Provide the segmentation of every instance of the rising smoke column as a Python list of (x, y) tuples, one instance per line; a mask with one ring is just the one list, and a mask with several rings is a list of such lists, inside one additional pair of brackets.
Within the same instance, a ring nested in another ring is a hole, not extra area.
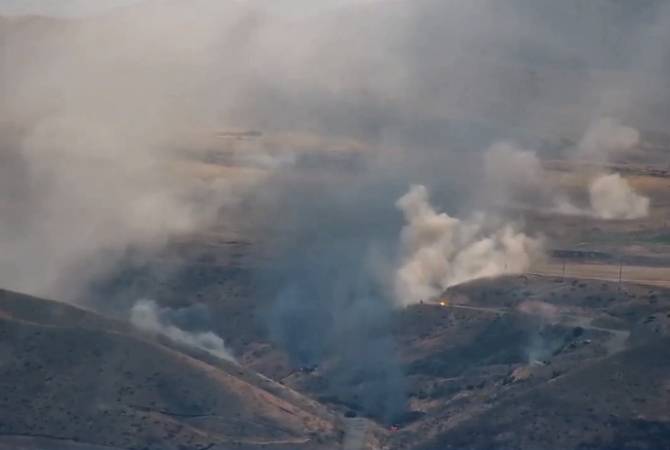
[(317, 366), (328, 383), (324, 388), (325, 393), (346, 403), (359, 412), (391, 422), (406, 410), (406, 385), (401, 363), (397, 354), (392, 330), (393, 316), (392, 303), (372, 278), (366, 265), (360, 262), (365, 259), (364, 245), (359, 242), (351, 243), (343, 240), (336, 243), (322, 243), (295, 250), (294, 255), (280, 258), (271, 269), (278, 272), (263, 280), (263, 288), (276, 297), (267, 315), (270, 337), (287, 352), (294, 367)]
[(591, 206), (596, 217), (608, 220), (617, 219), (632, 220), (646, 217), (649, 215), (650, 199), (635, 192), (628, 182), (617, 173), (613, 174), (599, 176), (589, 185), (589, 193)]
[(592, 123), (578, 144), (576, 150), (576, 157), (591, 162), (605, 164), (613, 161), (620, 157), (627, 156), (639, 146), (641, 137), (639, 131), (631, 127), (623, 125), (620, 121), (610, 117), (604, 117)]
[(188, 331), (170, 322), (169, 318), (171, 311), (167, 308), (162, 308), (158, 306), (156, 302), (149, 300), (140, 300), (131, 308), (130, 315), (130, 320), (133, 325), (139, 329), (150, 334), (161, 335), (166, 337), (175, 343), (202, 350), (220, 358), (235, 362), (234, 358), (221, 337), (212, 331)]
[[(551, 174), (544, 168), (536, 152), (524, 149), (512, 143), (500, 142), (492, 145), (484, 155), (484, 167), (488, 185), (486, 191), (489, 195), (493, 195), (498, 203), (507, 203), (520, 201), (526, 204), (533, 204), (561, 214), (590, 216), (605, 220), (632, 220), (645, 217), (649, 215), (650, 199), (636, 192), (626, 179), (617, 173), (610, 174), (601, 172), (595, 176), (591, 173), (585, 172), (590, 178), (588, 182), (588, 206), (579, 206), (557, 182), (552, 182)], [(635, 129), (624, 125), (612, 118), (603, 118), (594, 122), (588, 129), (576, 147), (568, 150), (568, 157), (577, 165), (584, 161), (599, 165), (603, 165), (630, 154), (638, 148), (640, 143), (640, 133)]]
[[(618, 173), (600, 174), (590, 181), (589, 188), (589, 195), (591, 214), (600, 219), (609, 220), (617, 219), (632, 220), (649, 216), (650, 199), (636, 192), (632, 186)], [(592, 162), (606, 164), (628, 155), (635, 151), (640, 146), (640, 134), (638, 130), (624, 125), (616, 119), (606, 117), (594, 122), (587, 131), (577, 147), (577, 157)]]
[(403, 212), (406, 222), (401, 234), (402, 258), (395, 279), (395, 290), (398, 303), (411, 304), (436, 296), (450, 286), (480, 278), (519, 273), (528, 270), (532, 261), (541, 254), (542, 245), (540, 241), (516, 230), (513, 225), (507, 224), (491, 229), (483, 218), (467, 221), (451, 217), (445, 213), (437, 213), (430, 203), (427, 189), (419, 184), (411, 187), (409, 192), (397, 201), (397, 207)]

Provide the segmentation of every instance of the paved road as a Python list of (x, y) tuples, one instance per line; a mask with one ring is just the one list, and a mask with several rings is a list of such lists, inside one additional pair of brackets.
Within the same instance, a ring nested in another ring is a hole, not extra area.
[(343, 450), (363, 450), (365, 445), (365, 440), (368, 428), (368, 424), (365, 419), (355, 418), (345, 420), (345, 435), (343, 443)]
[(568, 278), (586, 279), (615, 282), (619, 282), (619, 274), (621, 268), (621, 281), (625, 283), (630, 283), (663, 287), (670, 287), (670, 267), (658, 267), (636, 266), (625, 265), (620, 268), (619, 264), (596, 263), (586, 263), (566, 261), (564, 273), (564, 262), (559, 260), (554, 260), (533, 266), (529, 274), (537, 275), (559, 277), (564, 276)]

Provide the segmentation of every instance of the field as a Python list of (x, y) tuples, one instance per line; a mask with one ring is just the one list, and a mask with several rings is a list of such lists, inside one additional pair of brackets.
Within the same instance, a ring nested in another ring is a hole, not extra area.
[(670, 267), (633, 266), (592, 262), (590, 263), (560, 260), (554, 260), (532, 266), (530, 273), (544, 276), (580, 279), (600, 280), (614, 282), (621, 282), (625, 284), (636, 284), (665, 287), (670, 287)]

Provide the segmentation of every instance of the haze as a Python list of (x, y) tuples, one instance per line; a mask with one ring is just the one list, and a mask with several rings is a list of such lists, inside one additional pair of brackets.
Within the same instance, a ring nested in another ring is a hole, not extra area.
[(670, 338), (670, 159), (670, 84), (670, 5), (660, 0), (542, 0), (234, 1), (199, 0), (0, 2), (0, 389), (0, 448), (129, 449), (380, 449), (511, 448), (525, 449), (659, 447), (670, 437), (667, 345)]

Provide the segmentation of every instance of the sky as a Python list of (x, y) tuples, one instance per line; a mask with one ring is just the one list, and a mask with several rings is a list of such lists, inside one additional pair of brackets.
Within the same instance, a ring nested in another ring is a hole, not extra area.
[[(142, 0), (0, 0), (0, 14), (7, 15), (35, 14), (61, 16), (96, 14), (115, 7), (136, 3)], [(228, 0), (232, 1), (245, 1), (278, 13), (293, 15), (308, 14), (345, 5), (364, 2), (369, 0), (242, 0)]]
[(137, 2), (137, 0), (0, 0), (0, 13), (11, 15), (17, 14), (64, 15), (92, 14), (103, 11), (107, 9)]

